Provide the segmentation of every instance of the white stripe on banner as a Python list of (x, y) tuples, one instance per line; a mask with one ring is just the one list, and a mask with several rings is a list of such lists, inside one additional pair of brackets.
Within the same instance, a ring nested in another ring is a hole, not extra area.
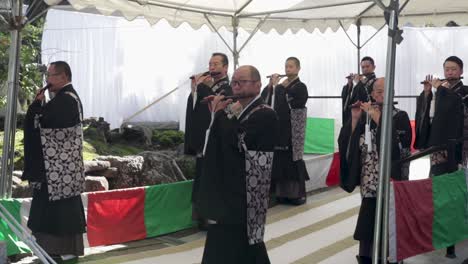
[(389, 258), (390, 262), (397, 262), (397, 242), (396, 221), (396, 215), (394, 187), (393, 183), (390, 184), (389, 216)]
[[(88, 217), (88, 211), (87, 213), (88, 207), (88, 194), (86, 193), (82, 193), (81, 196), (81, 198), (83, 205), (85, 215), (86, 223), (89, 221), (87, 221)], [(83, 239), (85, 249), (86, 248), (90, 248), (89, 243), (87, 235), (87, 232), (83, 234)]]
[(333, 160), (334, 154), (332, 154), (315, 156), (307, 155), (304, 156), (304, 160), (308, 174), (309, 174), (310, 180), (306, 182), (306, 191), (310, 191), (322, 188), (327, 187), (326, 182), (329, 171)]

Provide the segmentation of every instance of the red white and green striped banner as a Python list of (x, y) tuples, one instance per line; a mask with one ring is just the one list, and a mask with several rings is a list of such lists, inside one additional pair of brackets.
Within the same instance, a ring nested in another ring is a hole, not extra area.
[(399, 182), (393, 182), (390, 191), (389, 232), (389, 256), (392, 263), (420, 254), (447, 247), (468, 238), (468, 193), (467, 188), (468, 178), (463, 169), (456, 172), (422, 180)]
[[(19, 239), (13, 232), (4, 220), (0, 218), (0, 241), (6, 241), (7, 247), (7, 254), (12, 255), (30, 252), (28, 246)], [(22, 199), (26, 201), (23, 206), (22, 200), (16, 199), (8, 199), (6, 200), (0, 200), (1, 205), (14, 217), (17, 222), (23, 225), (22, 216), (26, 209), (28, 209), (26, 203), (32, 199)], [(27, 210), (28, 215), (30, 210)]]
[(306, 190), (309, 191), (327, 187), (335, 186), (339, 184), (340, 174), (340, 157), (338, 152), (326, 155), (319, 155), (312, 157), (305, 157), (304, 160), (308, 174), (309, 174), (310, 180), (306, 182)]
[[(192, 208), (191, 201), (192, 181), (185, 181), (176, 183), (136, 188), (81, 194), (87, 221), (87, 231), (84, 235), (85, 247), (115, 244), (152, 237), (173, 232), (192, 227)], [(27, 224), (31, 199), (12, 199), (0, 201), (25, 229), (29, 231)], [(0, 240), (7, 240), (7, 255), (29, 252), (28, 247), (18, 239), (2, 219), (0, 219)]]

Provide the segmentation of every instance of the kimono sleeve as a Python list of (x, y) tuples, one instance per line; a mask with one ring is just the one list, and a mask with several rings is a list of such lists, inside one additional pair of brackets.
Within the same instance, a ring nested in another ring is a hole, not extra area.
[(290, 103), (291, 108), (298, 109), (296, 108), (301, 108), (305, 107), (305, 105), (308, 99), (308, 91), (306, 85), (303, 83), (299, 83), (295, 88), (294, 86), (294, 91), (292, 94), (293, 99), (290, 102)]
[(363, 123), (361, 122), (358, 123), (354, 131), (352, 131), (351, 120), (350, 120), (341, 128), (339, 136), (338, 141), (340, 156), (340, 187), (344, 190), (349, 193), (353, 192), (356, 186), (360, 185), (360, 177), (361, 167), (359, 143), (360, 136), (363, 130)]

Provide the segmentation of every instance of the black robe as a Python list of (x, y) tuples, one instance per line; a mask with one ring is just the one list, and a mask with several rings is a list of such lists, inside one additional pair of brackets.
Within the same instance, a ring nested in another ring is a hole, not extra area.
[[(211, 128), (204, 160), (203, 175), (200, 181), (199, 191), (196, 197), (199, 211), (202, 217), (217, 221), (216, 225), (209, 225), (204, 255), (202, 263), (208, 264), (215, 263), (243, 263), (247, 264), (252, 263), (269, 263), (264, 242), (249, 245), (247, 234), (247, 183), (246, 152), (240, 145), (241, 139), (240, 135), (244, 135), (243, 140), (248, 150), (263, 151), (273, 153), (275, 136), (272, 132), (276, 125), (276, 115), (272, 109), (265, 107), (255, 111), (252, 110), (263, 104), (263, 100), (259, 97), (246, 109), (238, 119), (234, 116), (230, 119), (223, 110), (216, 113), (213, 125)], [(268, 202), (268, 186), (266, 186), (266, 196), (262, 198), (264, 204)]]
[[(292, 185), (287, 187), (285, 191), (277, 191), (277, 196), (282, 197), (295, 199), (305, 197), (305, 182), (309, 177), (303, 160), (293, 161), (292, 146), (291, 113), (290, 109), (298, 109), (305, 108), (308, 98), (308, 91), (306, 85), (297, 78), (286, 87), (280, 84), (275, 87), (274, 92), (274, 109), (278, 117), (278, 123), (276, 131), (276, 141), (272, 175), (273, 183), (277, 190), (283, 185)], [(261, 95), (267, 104), (271, 106), (273, 101), (273, 92), (268, 86), (263, 89)]]
[(185, 137), (184, 152), (188, 155), (196, 155), (202, 151), (205, 138), (205, 133), (211, 121), (211, 115), (207, 104), (202, 104), (201, 100), (208, 96), (217, 94), (232, 95), (232, 90), (230, 86), (228, 76), (219, 80), (210, 87), (203, 83), (199, 84), (197, 87), (197, 96), (194, 103), (193, 93), (190, 94), (187, 100), (185, 132)]
[[(81, 101), (78, 106), (76, 99), (65, 93), (68, 92), (77, 95), (71, 84), (60, 90), (53, 99), (43, 106), (39, 101), (33, 102), (29, 107), (26, 114), (24, 128), (25, 167), (22, 179), (32, 182), (38, 182), (42, 183), (41, 189), (34, 189), (30, 212), (28, 222), (28, 226), (34, 234), (40, 233), (60, 237), (81, 237), (82, 243), (82, 234), (86, 232), (86, 221), (81, 197), (77, 196), (57, 201), (49, 201), (41, 142), (39, 129), (35, 127), (35, 119), (36, 115), (41, 115), (40, 119), (40, 123), (43, 128), (63, 128), (72, 127), (80, 123), (80, 111), (79, 106), (82, 110)], [(55, 248), (46, 251), (52, 250), (51, 254), (68, 254), (81, 255), (84, 253), (63, 245), (63, 248)]]
[[(199, 179), (201, 175), (203, 160), (201, 153), (202, 153), (205, 139), (205, 134), (211, 121), (211, 114), (207, 104), (202, 104), (201, 100), (207, 96), (219, 94), (230, 95), (232, 94), (232, 90), (230, 86), (228, 76), (217, 81), (210, 87), (203, 83), (199, 84), (197, 87), (197, 95), (194, 103), (194, 98), (192, 92), (189, 96), (187, 102), (186, 115), (184, 153), (188, 155), (192, 155), (196, 156), (196, 164), (192, 194), (192, 202), (198, 191)], [(196, 213), (196, 203), (194, 210)]]
[(351, 111), (350, 106), (358, 101), (365, 102), (370, 101), (370, 95), (373, 83), (375, 82), (375, 74), (372, 74), (368, 76), (364, 82), (359, 82), (351, 87), (347, 84), (343, 86), (341, 95), (342, 103), (342, 125), (346, 124), (351, 117)]
[[(436, 98), (434, 114), (431, 122), (430, 114), (431, 104), (433, 95), (430, 92), (426, 97), (423, 91), (417, 99), (417, 106), (415, 120), (415, 135), (416, 137), (414, 145), (415, 149), (424, 149), (433, 146), (448, 144), (450, 139), (457, 139), (463, 136), (464, 118), (463, 94), (468, 94), (464, 89), (457, 90), (441, 87), (436, 90)], [(431, 166), (431, 174), (437, 175), (453, 171), (457, 169), (457, 164), (462, 163), (462, 143), (456, 145), (452, 151), (448, 151), (449, 162), (447, 162)]]
[[(363, 114), (354, 131), (351, 131), (351, 119), (342, 128), (338, 139), (340, 156), (340, 185), (345, 191), (350, 192), (354, 191), (355, 187), (361, 185), (362, 202), (354, 235), (354, 239), (364, 241), (371, 242), (373, 238), (375, 210), (376, 206), (376, 188), (378, 180), (378, 167), (380, 147), (381, 127), (372, 121), (370, 125), (371, 130), (374, 131), (373, 144), (375, 144), (374, 152), (372, 158), (363, 158), (363, 147), (361, 143), (365, 130), (366, 114)], [(399, 143), (398, 136), (395, 127), (392, 128), (392, 146), (391, 157), (392, 161), (391, 172), (391, 178), (397, 180), (401, 180), (401, 170), (400, 166), (397, 162), (400, 158)], [(363, 170), (364, 166), (369, 160), (374, 160), (375, 167), (369, 171)], [(375, 180), (366, 182), (363, 179), (370, 179), (371, 177)]]
[[(411, 154), (412, 132), (411, 124), (407, 112), (396, 108), (393, 108), (393, 126), (396, 131), (397, 135), (399, 149), (400, 153), (400, 157), (403, 158), (407, 157)], [(409, 167), (410, 163), (408, 162), (401, 165), (401, 176), (402, 180), (409, 180)]]

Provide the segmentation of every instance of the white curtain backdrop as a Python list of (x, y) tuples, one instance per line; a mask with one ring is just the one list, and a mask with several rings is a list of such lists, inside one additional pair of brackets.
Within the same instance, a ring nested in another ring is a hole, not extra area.
[[(179, 85), (179, 90), (132, 120), (135, 121), (179, 121), (181, 131), (184, 127), (186, 101), (190, 90), (188, 77), (194, 73), (206, 71), (211, 52), (226, 52), (232, 63), (232, 55), (219, 37), (205, 26), (195, 31), (186, 24), (174, 29), (164, 19), (152, 27), (145, 20), (137, 19), (130, 22), (120, 18), (74, 12), (51, 10), (47, 16), (42, 45), (44, 63), (60, 60), (69, 61), (73, 72), (73, 83), (82, 99), (85, 117), (103, 117), (110, 123), (112, 128), (119, 127), (123, 120)], [(284, 72), (284, 60), (291, 55), (301, 59), (302, 69), (299, 76), (308, 87), (309, 95), (339, 95), (349, 73), (357, 71), (357, 51), (342, 29), (335, 32), (328, 30), (322, 33), (317, 30), (312, 33), (301, 31), (295, 34), (287, 32), (281, 36), (273, 30), (267, 34), (259, 32), (250, 41), (240, 55), (240, 64), (251, 64), (257, 67), (263, 77), (263, 84), (267, 83), (266, 75)], [(451, 55), (457, 55), (468, 64), (468, 27), (446, 28), (418, 28), (404, 27), (404, 41), (397, 49), (396, 95), (418, 95), (422, 89), (419, 83), (427, 73), (443, 76), (442, 65), (444, 59)], [(375, 59), (377, 77), (385, 74), (387, 31), (383, 28), (361, 51), (361, 56), (370, 56)], [(308, 116), (334, 118), (341, 122), (341, 101), (337, 99), (308, 99)], [(416, 104), (414, 99), (399, 99), (399, 108), (406, 110), (413, 120)], [(377, 31), (373, 27), (363, 27), (361, 38), (362, 44)], [(221, 29), (221, 34), (231, 46), (234, 39), (229, 31)], [(249, 35), (240, 29), (238, 48), (242, 45)], [(350, 37), (356, 42), (356, 27), (352, 26), (347, 30)], [(231, 63), (230, 75), (233, 68)]]

